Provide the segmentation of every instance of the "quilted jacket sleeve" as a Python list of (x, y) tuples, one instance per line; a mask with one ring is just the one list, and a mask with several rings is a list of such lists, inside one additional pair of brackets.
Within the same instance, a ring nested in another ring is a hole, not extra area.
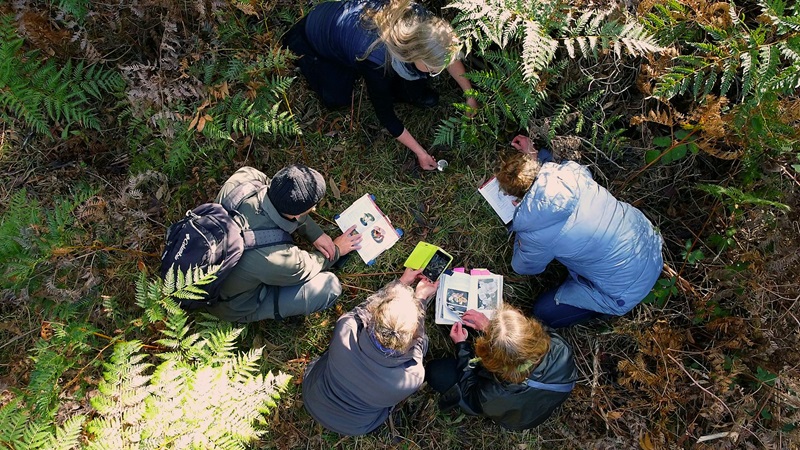
[(512, 260), (511, 264), (514, 271), (522, 275), (536, 275), (544, 271), (549, 263), (553, 260), (555, 256), (552, 246), (545, 245), (537, 241), (536, 236), (532, 233), (518, 233), (515, 239)]

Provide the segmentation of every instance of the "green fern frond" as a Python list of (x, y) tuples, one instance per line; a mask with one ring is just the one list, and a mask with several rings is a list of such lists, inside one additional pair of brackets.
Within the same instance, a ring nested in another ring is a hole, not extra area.
[(729, 198), (737, 204), (750, 204), (760, 206), (765, 206), (772, 207), (784, 211), (789, 211), (792, 209), (787, 205), (782, 203), (761, 198), (752, 193), (748, 193), (733, 187), (725, 187), (717, 185), (705, 184), (698, 184), (697, 187), (703, 191), (713, 195), (718, 198)]
[(82, 415), (76, 415), (67, 419), (62, 426), (56, 429), (55, 436), (52, 436), (47, 440), (45, 448), (55, 450), (71, 450), (79, 447), (80, 442), (82, 427), (86, 417)]
[(441, 121), (435, 132), (433, 144), (434, 146), (441, 145), (452, 146), (455, 138), (456, 131), (461, 124), (461, 120), (456, 117), (450, 117)]
[(25, 425), (28, 421), (29, 415), (26, 409), (21, 407), (21, 400), (18, 398), (13, 398), (0, 408), (0, 424), (4, 424), (0, 429), (0, 443), (10, 448), (22, 448), (23, 441), (23, 437), (25, 433)]
[(800, 12), (795, 6), (794, 11), (794, 15), (790, 16), (786, 16), (787, 8), (785, 0), (759, 0), (758, 3), (761, 8), (763, 13), (777, 28), (780, 33), (787, 33), (792, 31), (796, 32), (800, 32)]
[(149, 365), (143, 362), (140, 343), (120, 343), (115, 348), (97, 395), (91, 401), (99, 414), (86, 427), (93, 437), (87, 449), (120, 448), (130, 441), (151, 448), (163, 448), (166, 444), (177, 449), (212, 443), (218, 448), (240, 448), (263, 434), (263, 414), (275, 406), (275, 401), (290, 379), (284, 374), (263, 376), (258, 374), (261, 349), (252, 349), (245, 354), (235, 354), (235, 341), (243, 329), (231, 329), (229, 324), (214, 320), (199, 323), (200, 331), (192, 332), (185, 314), (168, 320), (164, 333), (167, 337), (158, 342), (181, 350), (156, 354), (162, 360), (148, 376)]
[(557, 41), (543, 34), (543, 31), (537, 22), (531, 21), (527, 21), (524, 26), (525, 30), (525, 37), (523, 42), (522, 61), (522, 70), (525, 80), (532, 82), (538, 82), (539, 78), (539, 72), (549, 65), (553, 58), (557, 47)]
[(730, 58), (724, 62), (721, 81), (720, 86), (720, 91), (721, 95), (726, 95), (730, 89), (731, 86), (735, 78), (739, 65), (737, 60)]
[(554, 116), (552, 116), (550, 128), (548, 132), (548, 139), (555, 137), (557, 131), (564, 123), (570, 110), (569, 105), (565, 102), (556, 108), (556, 112)]
[(46, 425), (36, 422), (28, 424), (24, 432), (22, 440), (23, 444), (20, 448), (30, 449), (51, 448), (49, 445), (52, 439), (51, 430)]
[(749, 94), (753, 86), (755, 79), (756, 72), (753, 67), (759, 64), (758, 54), (754, 49), (748, 52), (744, 52), (740, 55), (742, 71), (742, 80), (741, 95), (745, 96)]
[[(0, 90), (0, 116), (12, 123), (14, 119), (20, 121), (37, 132), (44, 134), (49, 133), (52, 125), (61, 126), (65, 131), (75, 124), (84, 128), (99, 129), (100, 124), (96, 111), (89, 98), (100, 100), (104, 94), (120, 92), (125, 83), (116, 72), (96, 66), (87, 66), (82, 62), (75, 64), (69, 60), (65, 64), (49, 59), (43, 59), (38, 52), (22, 53), (22, 48), (24, 41), (17, 33), (12, 21), (5, 15), (0, 22), (0, 32), (5, 38), (0, 45), (0, 85), (5, 88)], [(73, 0), (68, 4), (81, 4), (84, 0)]]

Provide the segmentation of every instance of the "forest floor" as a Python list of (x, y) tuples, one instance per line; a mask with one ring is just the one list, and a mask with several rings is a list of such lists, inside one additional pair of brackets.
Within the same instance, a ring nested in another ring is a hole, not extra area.
[[(249, 324), (241, 338), (242, 349), (264, 347), (263, 369), (291, 373), (294, 381), (269, 417), (270, 430), (259, 448), (357, 449), (698, 448), (798, 448), (800, 412), (800, 322), (797, 305), (800, 298), (800, 178), (788, 157), (756, 159), (762, 175), (755, 183), (759, 191), (790, 207), (786, 212), (764, 204), (725, 202), (693, 187), (695, 182), (728, 185), (745, 169), (739, 161), (723, 161), (701, 152), (669, 165), (645, 165), (643, 157), (647, 131), (633, 126), (623, 132), (628, 144), (615, 154), (581, 146), (560, 149), (590, 168), (596, 180), (618, 198), (642, 209), (664, 236), (665, 271), (656, 294), (624, 317), (595, 321), (560, 331), (574, 347), (580, 380), (570, 398), (544, 425), (524, 432), (508, 432), (487, 420), (438, 410), (435, 393), (426, 386), (396, 408), (389, 425), (366, 437), (343, 437), (320, 428), (303, 409), (300, 383), (306, 365), (326, 349), (337, 317), (401, 274), (404, 259), (420, 240), (438, 244), (454, 256), (455, 266), (483, 267), (506, 276), (505, 301), (527, 311), (536, 295), (560, 283), (567, 272), (556, 263), (538, 277), (519, 276), (510, 269), (511, 243), (504, 226), (477, 192), (518, 130), (514, 127), (496, 139), (487, 137), (482, 145), (432, 149), (435, 157), (450, 161), (444, 172), (421, 172), (412, 154), (380, 128), (363, 87), (356, 90), (352, 109), (326, 111), (291, 67), (282, 74), (297, 76), (283, 100), (303, 132), (299, 137), (270, 139), (238, 135), (225, 144), (225, 151), (197, 149), (181, 170), (166, 170), (150, 152), (178, 152), (168, 144), (155, 150), (146, 142), (131, 146), (132, 126), (147, 127), (157, 103), (154, 99), (139, 124), (115, 122), (116, 105), (101, 111), (109, 128), (58, 138), (44, 138), (3, 123), (0, 127), (0, 214), (22, 189), (46, 209), (90, 186), (92, 195), (72, 212), (78, 240), (49, 255), (38, 266), (56, 269), (36, 291), (3, 289), (0, 324), (0, 391), (25, 388), (32, 365), (30, 350), (47, 333), (48, 307), (31, 299), (42, 296), (83, 305), (83, 317), (108, 334), (154, 342), (158, 335), (129, 335), (128, 324), (141, 314), (132, 300), (138, 273), (156, 274), (165, 229), (188, 209), (213, 198), (226, 178), (242, 165), (254, 166), (270, 176), (286, 164), (299, 162), (320, 170), (328, 181), (328, 192), (313, 217), (332, 237), (340, 234), (332, 218), (365, 193), (375, 194), (378, 205), (404, 234), (400, 242), (368, 267), (354, 255), (338, 273), (345, 290), (336, 307), (310, 316)], [(177, 68), (201, 59), (205, 44), (237, 29), (233, 19), (190, 22), (202, 13), (157, 2), (140, 1), (120, 19), (100, 9), (84, 26), (64, 27), (44, 4), (22, 2), (1, 12), (14, 14), (26, 30), (27, 45), (47, 53), (82, 54), (80, 29), (105, 62), (114, 60), (129, 69), (140, 63), (139, 74), (128, 78), (128, 100), (144, 98), (129, 91), (153, 89), (163, 97), (181, 97), (182, 72), (208, 93), (221, 87), (202, 84), (202, 74)], [(277, 47), (281, 33), (306, 9), (300, 5), (273, 4), (275, 16), (248, 10), (249, 4), (239, 3), (240, 11), (225, 12), (259, 30), (249, 43), (231, 51), (249, 58)], [(430, 111), (400, 105), (396, 112), (423, 145), (429, 145), (441, 120), (454, 114), (452, 103), (463, 101), (455, 82), (444, 77), (434, 80), (442, 101)], [(88, 409), (88, 397), (100, 374), (71, 370), (64, 379), (80, 379), (83, 386), (64, 393), (64, 409)], [(447, 356), (454, 350), (446, 328), (427, 321), (431, 358)], [(178, 133), (201, 108), (203, 94), (184, 104), (174, 125)], [(167, 69), (166, 31), (177, 25), (179, 32), (167, 43), (178, 64)], [(633, 102), (619, 107), (629, 118), (638, 113)], [(147, 139), (171, 139), (162, 129)], [(100, 27), (106, 23), (119, 23), (120, 29)], [(99, 347), (96, 356), (101, 362), (105, 355)]]

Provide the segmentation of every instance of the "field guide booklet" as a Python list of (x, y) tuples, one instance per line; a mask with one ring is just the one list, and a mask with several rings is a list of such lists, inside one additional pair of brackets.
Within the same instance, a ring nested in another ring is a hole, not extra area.
[(461, 320), (461, 316), (469, 309), (474, 309), (484, 314), (491, 320), (497, 308), (502, 304), (503, 286), (503, 277), (492, 273), (484, 269), (473, 269), (469, 274), (465, 273), (463, 268), (457, 268), (442, 274), (436, 297), (436, 307), (435, 324), (449, 325)]
[(500, 188), (498, 180), (494, 176), (477, 189), (480, 193), (487, 201), (502, 220), (505, 225), (512, 221), (516, 207), (514, 202), (519, 200), (516, 197), (505, 193)]
[(371, 265), (380, 254), (394, 245), (400, 238), (399, 232), (394, 228), (389, 220), (377, 206), (371, 194), (366, 194), (357, 200), (343, 212), (335, 217), (335, 221), (343, 232), (353, 225), (357, 225), (354, 232), (362, 235), (361, 248), (357, 252), (366, 264)]

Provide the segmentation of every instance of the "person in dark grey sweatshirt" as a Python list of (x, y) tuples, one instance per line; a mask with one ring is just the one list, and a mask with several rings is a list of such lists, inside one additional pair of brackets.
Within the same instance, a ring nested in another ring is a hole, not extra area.
[[(428, 339), (424, 329), (424, 315), (429, 300), (435, 293), (438, 285), (420, 276), (422, 271), (407, 269), (402, 276), (371, 296), (366, 301), (338, 319), (329, 349), (307, 367), (303, 382), (303, 402), (310, 415), (327, 429), (345, 435), (364, 435), (374, 430), (386, 420), (394, 406), (418, 390), (424, 379), (425, 372), (422, 361), (428, 347)], [(410, 285), (421, 278), (414, 289)]]

